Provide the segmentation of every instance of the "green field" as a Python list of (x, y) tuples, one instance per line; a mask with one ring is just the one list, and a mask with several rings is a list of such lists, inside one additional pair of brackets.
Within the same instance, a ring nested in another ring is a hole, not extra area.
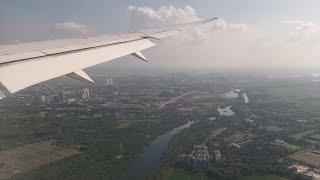
[(244, 177), (240, 177), (239, 180), (287, 180), (287, 178), (285, 178), (278, 176), (242, 176)]
[(297, 139), (301, 139), (304, 138), (304, 137), (314, 133), (318, 131), (315, 129), (311, 129), (313, 130), (308, 130), (297, 134), (293, 136)]
[(301, 149), (301, 147), (293, 144), (286, 144), (286, 148), (288, 148), (290, 150), (295, 151)]
[(274, 132), (279, 132), (283, 130), (282, 128), (275, 126), (268, 126), (264, 127), (266, 130)]
[(197, 173), (187, 172), (183, 170), (179, 169), (174, 169), (173, 173), (171, 175), (168, 179), (171, 180), (209, 180), (209, 179), (205, 174), (201, 173)]
[(228, 139), (229, 142), (237, 142), (245, 140), (249, 137), (249, 135), (243, 132), (235, 132), (235, 133), (231, 135)]

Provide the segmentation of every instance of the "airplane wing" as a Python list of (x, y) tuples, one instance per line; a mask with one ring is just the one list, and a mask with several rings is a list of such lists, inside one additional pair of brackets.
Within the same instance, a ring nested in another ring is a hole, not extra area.
[(64, 75), (80, 80), (88, 82), (94, 82), (83, 70), (83, 69), (117, 58), (128, 55), (132, 55), (142, 60), (147, 61), (140, 51), (157, 45), (151, 40), (160, 40), (166, 37), (174, 35), (181, 31), (217, 20), (217, 18), (211, 19), (203, 20), (184, 24), (168, 26), (161, 28), (142, 30), (131, 33), (125, 33), (114, 35), (106, 35), (91, 37), (85, 37), (77, 39), (72, 39), (54, 40), (38, 42), (16, 44), (12, 45), (0, 45), (0, 100), (6, 95), (11, 94), (38, 83)]

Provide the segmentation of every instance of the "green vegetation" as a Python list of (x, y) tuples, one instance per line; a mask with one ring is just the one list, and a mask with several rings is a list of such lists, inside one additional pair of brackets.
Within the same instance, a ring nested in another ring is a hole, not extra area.
[[(129, 76), (125, 78), (120, 75), (121, 83), (118, 89), (101, 84), (90, 87), (97, 97), (87, 100), (76, 99), (76, 103), (40, 103), (39, 96), (44, 93), (54, 94), (59, 87), (55, 85), (32, 88), (0, 104), (0, 147), (2, 151), (34, 143), (42, 142), (49, 139), (55, 139), (59, 146), (69, 149), (76, 149), (79, 153), (48, 163), (24, 173), (15, 175), (14, 179), (118, 179), (149, 143), (159, 135), (191, 120), (197, 122), (189, 128), (174, 136), (171, 140), (166, 152), (163, 156), (159, 165), (150, 172), (146, 178), (150, 180), (173, 179), (291, 179), (296, 175), (287, 168), (298, 161), (287, 158), (298, 152), (320, 149), (319, 133), (320, 125), (320, 87), (308, 78), (296, 80), (286, 79), (270, 79), (265, 77), (231, 76), (226, 77), (218, 74), (211, 74), (201, 75), (191, 74), (178, 81), (170, 76), (153, 76), (133, 77)], [(191, 154), (194, 145), (205, 144), (208, 148), (210, 158), (208, 170), (199, 171), (184, 167), (178, 167), (173, 163), (179, 154)], [(217, 107), (223, 107), (231, 105), (236, 116), (228, 117), (220, 116), (217, 111)], [(242, 89), (238, 98), (225, 98), (220, 95), (236, 88)], [(84, 85), (78, 83), (63, 90), (77, 95)], [(247, 93), (251, 103), (244, 103), (241, 94)], [(221, 159), (215, 160), (215, 150), (221, 151)], [(194, 92), (182, 98), (174, 99), (187, 92)], [(169, 101), (175, 99), (163, 107), (159, 108), (160, 103)]]
[(243, 132), (236, 132), (233, 134), (229, 137), (228, 136), (228, 141), (231, 142), (236, 142), (243, 141), (249, 138), (251, 136)]
[(265, 126), (264, 128), (269, 131), (278, 132), (282, 131), (283, 129), (279, 127), (270, 125), (271, 126)]
[(209, 176), (208, 178), (207, 175), (203, 173), (198, 173), (188, 172), (184, 170), (180, 169), (174, 169), (174, 170), (172, 174), (168, 180), (209, 180)]
[(217, 128), (219, 129), (215, 129), (210, 133), (209, 138), (210, 139), (215, 139), (219, 134), (223, 133), (226, 129), (227, 128)]
[[(201, 115), (198, 116), (200, 121), (197, 125), (185, 131), (173, 138), (161, 163), (148, 177), (156, 177), (152, 179), (168, 179), (175, 171), (178, 175), (174, 178), (193, 178), (198, 173), (205, 173), (208, 178), (217, 179), (247, 179), (290, 179), (297, 176), (287, 169), (293, 162), (288, 157), (298, 151), (309, 148), (314, 148), (319, 149), (320, 147), (315, 135), (320, 127), (319, 115), (320, 99), (320, 89), (306, 81), (297, 83), (297, 82), (286, 80), (271, 80), (261, 82), (253, 80), (250, 82), (233, 83), (237, 88), (244, 89), (250, 99), (250, 104), (244, 104), (241, 98), (227, 99), (222, 98), (218, 96), (230, 90), (230, 88), (222, 92), (213, 92), (209, 90), (204, 94), (208, 97), (215, 97), (211, 108), (216, 108), (220, 106), (224, 106), (233, 105), (232, 109), (237, 116), (231, 117), (219, 117), (216, 112), (209, 113), (209, 107), (202, 105), (212, 102), (201, 98), (201, 95), (194, 97), (197, 101), (192, 102), (192, 107), (201, 106)], [(208, 146), (210, 155), (212, 159), (209, 163), (209, 169), (201, 172), (194, 171), (189, 168), (182, 170), (177, 167), (172, 165), (172, 161), (181, 153), (187, 154), (191, 152), (193, 146), (198, 144), (204, 144)], [(214, 150), (220, 150), (222, 157), (220, 161), (214, 161)], [(206, 122), (206, 118), (201, 118), (203, 114), (210, 114), (206, 117), (218, 117), (213, 121)], [(188, 107), (188, 101), (179, 102), (184, 107)], [(216, 95), (209, 95), (210, 92)]]
[(305, 131), (304, 131), (295, 135), (294, 134), (294, 138), (299, 139), (301, 139), (314, 133), (318, 131), (317, 129), (313, 129)]
[[(156, 95), (152, 95), (152, 90), (148, 96), (138, 97), (133, 95), (132, 99), (136, 98), (138, 100), (128, 102), (119, 106), (110, 107), (103, 104), (79, 101), (78, 103), (43, 104), (38, 101), (27, 99), (10, 99), (10, 101), (2, 101), (0, 115), (0, 148), (3, 150), (14, 148), (33, 143), (40, 142), (50, 139), (55, 139), (57, 144), (64, 147), (77, 150), (81, 153), (52, 162), (44, 164), (42, 166), (16, 175), (13, 179), (114, 179), (122, 175), (131, 164), (151, 141), (158, 136), (190, 120), (179, 114), (175, 108), (159, 111), (157, 106), (150, 107), (143, 104), (160, 98)], [(127, 91), (140, 90), (142, 89), (136, 88), (137, 84), (133, 84)], [(129, 95), (125, 94), (120, 97), (119, 102), (123, 98), (125, 102)], [(151, 98), (146, 101), (145, 98)]]
[(296, 145), (292, 144), (286, 144), (285, 147), (292, 151), (296, 151), (301, 149), (301, 146)]
[(243, 176), (245, 177), (241, 177), (237, 180), (286, 180), (289, 178), (286, 178), (278, 176)]

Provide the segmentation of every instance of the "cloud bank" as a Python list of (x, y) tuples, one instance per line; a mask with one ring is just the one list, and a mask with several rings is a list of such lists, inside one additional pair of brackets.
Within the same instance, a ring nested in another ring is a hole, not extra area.
[[(292, 21), (280, 21), (275, 23), (268, 27), (262, 27), (257, 24), (235, 23), (221, 19), (221, 20), (205, 27), (197, 28), (165, 41), (161, 45), (161, 46), (147, 52), (153, 58), (151, 65), (168, 67), (209, 68), (291, 68), (320, 67), (320, 64), (317, 59), (320, 55), (320, 25), (315, 23), (296, 20)], [(194, 8), (188, 5), (182, 8), (178, 8), (171, 5), (156, 9), (146, 6), (139, 7), (129, 6), (128, 11), (133, 17), (132, 22), (138, 21), (145, 26), (149, 26), (188, 22), (201, 19)]]
[(287, 29), (289, 33), (289, 38), (291, 38), (291, 40), (298, 41), (310, 41), (317, 40), (317, 42), (320, 38), (320, 25), (310, 21), (307, 22), (299, 20), (292, 20), (288, 21), (283, 21), (280, 23), (284, 24)]

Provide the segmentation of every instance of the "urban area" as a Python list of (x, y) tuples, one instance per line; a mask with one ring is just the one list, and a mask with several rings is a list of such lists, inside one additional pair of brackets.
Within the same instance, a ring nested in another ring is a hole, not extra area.
[(253, 73), (249, 75), (244, 72), (235, 73), (215, 72), (172, 72), (106, 73), (93, 74), (94, 84), (81, 83), (66, 77), (57, 78), (26, 89), (0, 102), (0, 179), (146, 179), (150, 180), (173, 179), (276, 179), (320, 179), (320, 80), (318, 74), (308, 73), (295, 74), (285, 73)]

